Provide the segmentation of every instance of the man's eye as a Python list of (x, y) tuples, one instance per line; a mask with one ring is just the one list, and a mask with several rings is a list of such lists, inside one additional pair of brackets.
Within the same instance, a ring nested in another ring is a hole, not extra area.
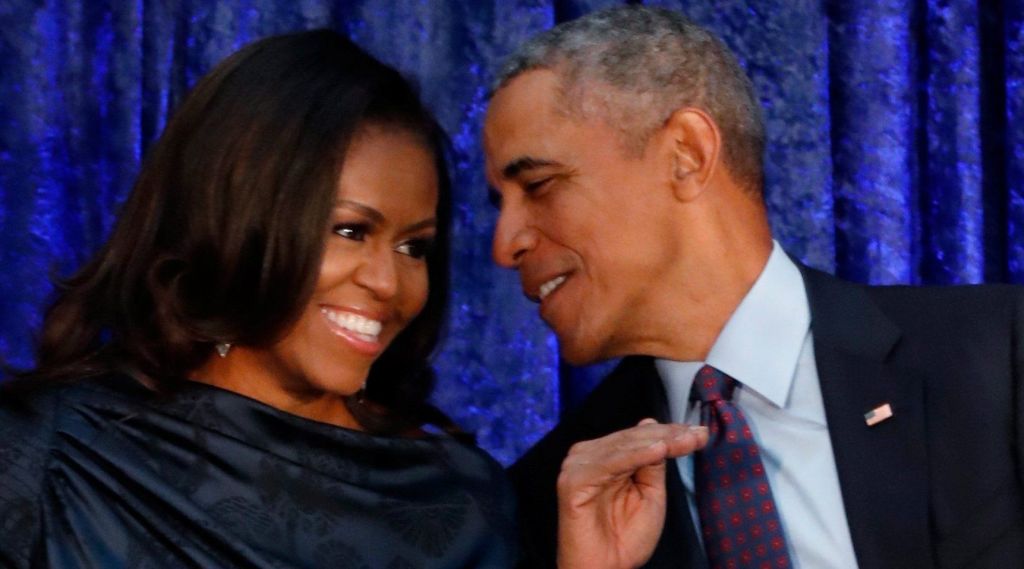
[(526, 193), (534, 193), (541, 189), (550, 182), (553, 178), (549, 178), (551, 177), (528, 182), (524, 184), (523, 188)]
[(336, 234), (344, 238), (356, 241), (364, 241), (368, 231), (367, 226), (362, 224), (339, 224), (334, 227), (332, 231)]
[(395, 250), (400, 253), (411, 257), (415, 259), (423, 259), (432, 251), (434, 244), (434, 239), (423, 238), (421, 239), (413, 239), (402, 243), (397, 246)]

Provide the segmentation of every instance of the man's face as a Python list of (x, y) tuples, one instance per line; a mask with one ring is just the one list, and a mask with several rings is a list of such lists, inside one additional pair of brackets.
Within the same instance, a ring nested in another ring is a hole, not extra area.
[(565, 358), (576, 365), (627, 353), (650, 337), (644, 322), (650, 322), (651, 294), (663, 287), (675, 253), (669, 204), (671, 200), (671, 159), (659, 133), (654, 134), (640, 157), (632, 154), (622, 145), (620, 132), (597, 117), (566, 116), (560, 96), (558, 75), (548, 70), (533, 70), (520, 75), (494, 94), (483, 129), (487, 175), (500, 209), (492, 250), (496, 263), (519, 271), (525, 295), (540, 303), (540, 315), (556, 332)]

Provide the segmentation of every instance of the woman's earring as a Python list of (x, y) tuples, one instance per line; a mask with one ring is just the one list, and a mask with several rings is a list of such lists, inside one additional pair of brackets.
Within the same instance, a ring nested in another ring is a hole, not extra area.
[(225, 358), (232, 347), (232, 343), (217, 343), (215, 346), (216, 351), (221, 358)]

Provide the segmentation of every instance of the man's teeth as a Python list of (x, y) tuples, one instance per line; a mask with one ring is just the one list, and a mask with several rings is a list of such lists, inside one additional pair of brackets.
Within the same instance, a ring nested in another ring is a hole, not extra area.
[(539, 299), (542, 300), (557, 288), (566, 280), (566, 276), (562, 275), (552, 279), (542, 284), (539, 290)]
[(330, 310), (322, 307), (321, 312), (325, 315), (328, 320), (345, 329), (353, 332), (362, 339), (368, 341), (376, 341), (382, 329), (382, 322), (348, 312), (342, 312)]

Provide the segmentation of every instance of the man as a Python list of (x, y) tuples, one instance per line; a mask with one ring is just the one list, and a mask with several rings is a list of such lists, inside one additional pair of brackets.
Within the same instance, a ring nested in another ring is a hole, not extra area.
[[(575, 365), (627, 355), (575, 414), (564, 421), (510, 469), (520, 497), (529, 567), (552, 566), (558, 537), (560, 560), (641, 564), (651, 567), (973, 567), (1016, 567), (1024, 563), (1024, 377), (1024, 311), (1020, 289), (1002, 286), (933, 288), (867, 287), (844, 282), (792, 261), (772, 239), (762, 194), (764, 127), (751, 83), (721, 41), (677, 14), (635, 6), (600, 12), (559, 26), (523, 45), (500, 74), (483, 130), (487, 172), (500, 212), (494, 236), (494, 259), (519, 272), (526, 295), (538, 302), (541, 316), (557, 334), (564, 357)], [(712, 439), (703, 450), (670, 462), (665, 475), (655, 469), (663, 458), (674, 456), (657, 437), (642, 434), (657, 421), (709, 425)]]

